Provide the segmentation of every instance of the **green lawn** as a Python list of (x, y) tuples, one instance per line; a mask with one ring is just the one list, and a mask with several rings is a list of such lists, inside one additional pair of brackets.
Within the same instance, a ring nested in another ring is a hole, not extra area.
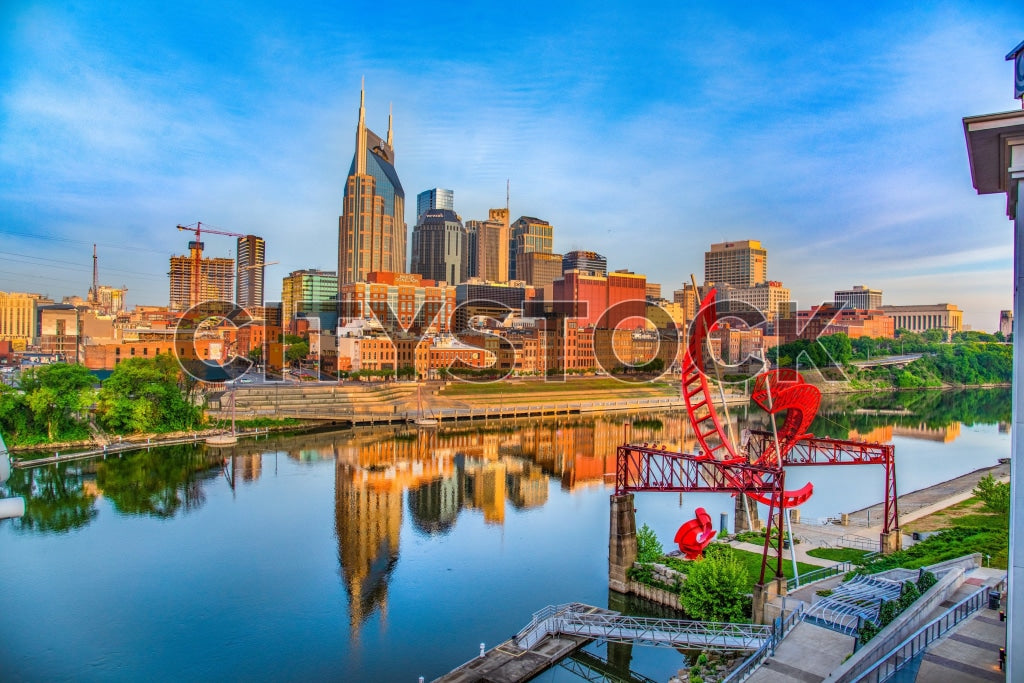
[[(760, 578), (762, 554), (739, 549), (729, 546), (733, 554), (743, 565), (747, 572), (751, 585), (757, 583)], [(677, 558), (665, 558), (664, 564), (685, 573), (691, 562)], [(783, 572), (787, 579), (793, 577), (793, 567), (788, 551), (784, 551)], [(815, 565), (798, 562), (797, 566), (801, 575), (821, 568)], [(765, 580), (771, 580), (774, 576), (774, 556), (770, 556)]]
[(836, 562), (849, 562), (857, 564), (861, 564), (869, 551), (850, 548), (815, 548), (807, 551), (807, 554), (813, 557), (830, 560)]

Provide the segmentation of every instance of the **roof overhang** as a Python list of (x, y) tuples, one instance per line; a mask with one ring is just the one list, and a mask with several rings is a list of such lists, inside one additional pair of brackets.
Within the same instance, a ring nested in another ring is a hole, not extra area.
[(969, 117), (963, 119), (973, 186), (979, 194), (1007, 193), (1007, 215), (1014, 217), (1017, 198), (1016, 185), (1013, 181), (1024, 178), (1024, 110)]

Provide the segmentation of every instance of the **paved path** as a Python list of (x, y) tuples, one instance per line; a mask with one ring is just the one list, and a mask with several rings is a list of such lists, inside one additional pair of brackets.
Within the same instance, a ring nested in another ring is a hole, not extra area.
[[(920, 683), (970, 683), (988, 681), (1005, 681), (1005, 676), (999, 667), (999, 649), (1006, 644), (1006, 622), (998, 619), (998, 610), (981, 609), (927, 649), (918, 669), (916, 681)], [(931, 616), (936, 616), (953, 604), (967, 597), (981, 586), (1005, 574), (1005, 570), (983, 568), (975, 570), (954, 596)]]
[(752, 683), (785, 683), (795, 681), (802, 681), (806, 683), (817, 683), (821, 681), (845, 659), (853, 650), (854, 638), (807, 622), (802, 622), (795, 627), (779, 645), (774, 656), (768, 658), (746, 680)]
[[(901, 524), (917, 519), (938, 510), (960, 502), (970, 497), (979, 480), (990, 473), (996, 478), (1008, 480), (1011, 468), (1008, 463), (979, 469), (951, 480), (899, 496), (898, 501)], [(879, 503), (850, 513), (850, 525), (872, 528), (877, 527), (879, 532), (883, 518), (883, 504)]]
[[(970, 498), (979, 480), (990, 473), (998, 480), (1008, 481), (1009, 475), (1009, 464), (1000, 464), (971, 472), (951, 480), (898, 496), (901, 526), (908, 523)], [(849, 513), (850, 525), (798, 523), (793, 524), (793, 534), (804, 542), (807, 548), (819, 546), (846, 546), (877, 550), (883, 515), (883, 503), (874, 505)]]

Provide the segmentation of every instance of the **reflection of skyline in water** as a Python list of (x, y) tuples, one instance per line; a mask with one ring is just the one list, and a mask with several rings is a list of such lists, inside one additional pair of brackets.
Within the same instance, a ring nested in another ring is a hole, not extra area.
[[(128, 551), (111, 563), (111, 575), (136, 576), (151, 605), (172, 594), (167, 585), (192, 571), (201, 579), (173, 595), (193, 595), (197, 585), (217, 587), (192, 614), (170, 616), (196, 633), (207, 627), (219, 635), (234, 627), (238, 616), (306, 629), (312, 659), (332, 663), (332, 671), (359, 671), (362, 679), (392, 662), (389, 675), (412, 666), (395, 648), (395, 643), (423, 637), (446, 664), (463, 658), (464, 647), (443, 642), (452, 635), (471, 642), (485, 625), (505, 618), (510, 632), (522, 625), (514, 610), (532, 611), (534, 596), (521, 577), (543, 565), (544, 586), (563, 581), (544, 601), (555, 602), (579, 590), (592, 600), (606, 594), (603, 565), (607, 544), (607, 497), (611, 490), (615, 448), (625, 439), (624, 423), (632, 418), (631, 440), (691, 451), (695, 449), (682, 412), (441, 425), (434, 430), (394, 428), (272, 436), (221, 450), (199, 447), (153, 449), (105, 461), (86, 461), (20, 472), (15, 486), (36, 502), (26, 526), (13, 519), (0, 522), (13, 556), (43, 557), (25, 549), (51, 545), (54, 558), (75, 557), (101, 567), (105, 550), (121, 542)], [(907, 491), (993, 462), (1008, 441), (994, 426), (982, 429), (936, 419), (888, 404), (866, 405), (853, 399), (824, 409), (826, 419), (811, 431), (875, 441), (895, 440)], [(822, 517), (876, 502), (883, 486), (878, 468), (805, 468), (792, 474), (812, 478), (819, 491), (805, 515)], [(678, 496), (643, 495), (641, 518), (666, 540), (697, 504), (731, 514), (733, 502), (727, 495), (687, 494), (685, 510)], [(84, 598), (92, 593), (51, 567), (48, 554), (34, 572)], [(233, 653), (273, 651), (270, 634), (250, 629)], [(759, 411), (730, 410), (736, 425), (767, 425)], [(113, 621), (103, 642), (130, 641), (134, 635)], [(171, 548), (194, 565), (185, 573), (166, 550)], [(310, 679), (327, 671), (294, 663)], [(39, 610), (22, 605), (17, 615), (39, 618)], [(44, 670), (49, 658), (33, 652), (34, 662)], [(141, 608), (131, 617), (142, 624), (150, 617)], [(183, 523), (171, 522), (191, 511), (197, 516)], [(478, 614), (481, 603), (493, 607), (493, 614)], [(218, 579), (234, 575), (224, 592)], [(99, 551), (82, 556), (85, 542)], [(95, 614), (91, 602), (82, 613)]]

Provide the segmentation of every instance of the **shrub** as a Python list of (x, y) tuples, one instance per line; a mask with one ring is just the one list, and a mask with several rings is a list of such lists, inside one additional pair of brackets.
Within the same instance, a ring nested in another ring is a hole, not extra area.
[(653, 581), (653, 568), (650, 563), (645, 563), (638, 566), (635, 565), (627, 570), (627, 577), (640, 583), (649, 584)]
[(931, 572), (922, 570), (917, 581), (917, 587), (920, 593), (922, 594), (926, 592), (937, 583), (937, 577)]
[(897, 601), (885, 601), (880, 604), (878, 615), (878, 624), (880, 628), (883, 628), (892, 622), (899, 613), (901, 608)]
[(636, 535), (637, 545), (637, 561), (641, 563), (647, 563), (654, 562), (660, 559), (664, 554), (663, 546), (658, 540), (654, 531), (646, 523), (641, 526)]
[(1010, 486), (1009, 482), (1002, 482), (996, 481), (992, 474), (988, 474), (980, 480), (973, 492), (977, 497), (981, 499), (987, 509), (993, 512), (1000, 513), (1005, 513), (1009, 511), (1010, 503)]
[(708, 554), (704, 559), (691, 563), (687, 579), (680, 590), (680, 604), (690, 617), (700, 620), (719, 622), (742, 621), (745, 617), (749, 602), (746, 596), (749, 586), (747, 573), (741, 562), (729, 553), (719, 551)]
[(870, 621), (864, 620), (858, 632), (858, 639), (860, 644), (863, 645), (873, 638), (880, 631), (879, 627)]
[(906, 609), (915, 601), (920, 597), (920, 592), (916, 584), (911, 581), (904, 582), (901, 590), (901, 594), (898, 600), (898, 606), (900, 612)]

